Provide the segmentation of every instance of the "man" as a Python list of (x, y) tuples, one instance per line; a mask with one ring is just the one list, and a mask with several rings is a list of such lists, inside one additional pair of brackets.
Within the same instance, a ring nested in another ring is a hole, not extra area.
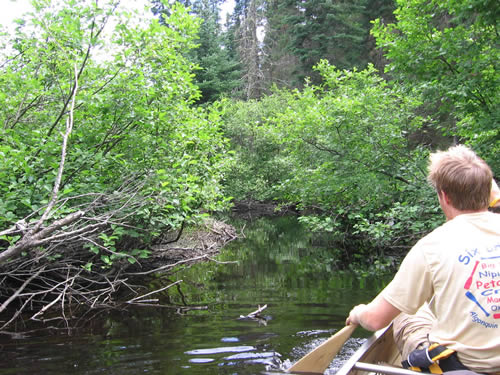
[(391, 283), (370, 304), (354, 306), (345, 324), (359, 324), (369, 330), (377, 330), (386, 326), (394, 319), (395, 340), (405, 340), (400, 347), (404, 353), (419, 354), (413, 349), (435, 343), (456, 353), (452, 357), (459, 360), (454, 364), (444, 359), (438, 364), (450, 366), (444, 371), (466, 369), (478, 372), (495, 374), (500, 372), (500, 215), (488, 212), (489, 203), (499, 204), (492, 199), (491, 194), (496, 195), (498, 187), (494, 184), (489, 166), (471, 150), (464, 146), (455, 146), (444, 152), (431, 154), (428, 179), (436, 190), (441, 208), (448, 221), (420, 240), (408, 253)]

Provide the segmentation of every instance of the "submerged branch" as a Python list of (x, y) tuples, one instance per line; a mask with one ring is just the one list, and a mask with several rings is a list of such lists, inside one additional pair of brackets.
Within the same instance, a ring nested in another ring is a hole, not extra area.
[(149, 302), (152, 300), (143, 300), (143, 298), (147, 297), (153, 294), (155, 294), (161, 292), (181, 283), (184, 280), (179, 280), (175, 282), (168, 285), (164, 287), (145, 294), (131, 299), (126, 302), (126, 303), (130, 304), (135, 303), (140, 303)]

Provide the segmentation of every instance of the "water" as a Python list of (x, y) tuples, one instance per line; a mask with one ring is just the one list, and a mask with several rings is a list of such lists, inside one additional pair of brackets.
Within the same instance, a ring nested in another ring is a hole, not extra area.
[[(257, 374), (282, 371), (344, 326), (345, 318), (353, 305), (369, 301), (386, 283), (388, 279), (368, 278), (336, 271), (331, 248), (314, 245), (315, 239), (292, 218), (260, 219), (247, 223), (245, 230), (246, 238), (232, 243), (217, 258), (218, 262), (238, 261), (238, 263), (223, 263), (210, 262), (179, 270), (167, 280), (159, 279), (153, 283), (157, 287), (178, 280), (183, 280), (180, 294), (175, 287), (169, 290), (171, 304), (183, 305), (183, 300), (195, 310), (143, 307), (123, 311), (103, 312), (82, 330), (47, 334), (37, 331), (21, 336), (0, 335), (0, 374), (113, 374), (120, 375), (144, 373), (154, 374)], [(331, 375), (370, 333), (358, 328), (326, 373)], [(239, 318), (267, 304), (259, 320)]]

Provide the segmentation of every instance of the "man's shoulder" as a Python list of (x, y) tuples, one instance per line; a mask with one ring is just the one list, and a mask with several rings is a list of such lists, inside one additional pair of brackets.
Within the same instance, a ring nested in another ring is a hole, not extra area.
[(471, 226), (479, 228), (498, 228), (500, 234), (500, 227), (496, 227), (500, 222), (500, 214), (496, 214), (488, 211), (480, 211), (482, 212), (468, 213), (460, 214), (453, 219), (446, 222), (441, 225), (429, 234), (436, 232), (447, 231), (453, 230), (458, 228), (462, 229), (462, 228)]
[(473, 226), (479, 229), (483, 229), (496, 231), (500, 236), (500, 214), (493, 213), (488, 211), (482, 211), (482, 212), (467, 214), (459, 215), (448, 223), (458, 226)]
[(496, 235), (500, 236), (500, 215), (485, 211), (480, 213), (468, 214), (459, 215), (452, 220), (446, 222), (439, 226), (419, 240), (415, 246), (422, 246), (428, 244), (433, 244), (437, 242), (450, 241), (458, 240), (463, 237), (469, 238), (470, 236), (479, 235)]

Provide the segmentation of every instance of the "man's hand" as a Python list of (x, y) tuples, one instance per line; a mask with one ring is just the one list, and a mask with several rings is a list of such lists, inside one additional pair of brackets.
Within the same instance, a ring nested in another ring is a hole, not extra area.
[(379, 294), (374, 300), (367, 305), (361, 304), (354, 307), (351, 311), (348, 318), (346, 320), (346, 325), (352, 325), (350, 324), (360, 325), (364, 328), (370, 331), (376, 331), (388, 325), (401, 311), (399, 310), (389, 303)]
[(360, 316), (365, 309), (366, 309), (366, 305), (365, 304), (361, 304), (356, 306), (351, 310), (351, 311), (348, 318), (346, 320), (346, 325), (352, 325), (350, 324), (357, 325), (362, 325)]

